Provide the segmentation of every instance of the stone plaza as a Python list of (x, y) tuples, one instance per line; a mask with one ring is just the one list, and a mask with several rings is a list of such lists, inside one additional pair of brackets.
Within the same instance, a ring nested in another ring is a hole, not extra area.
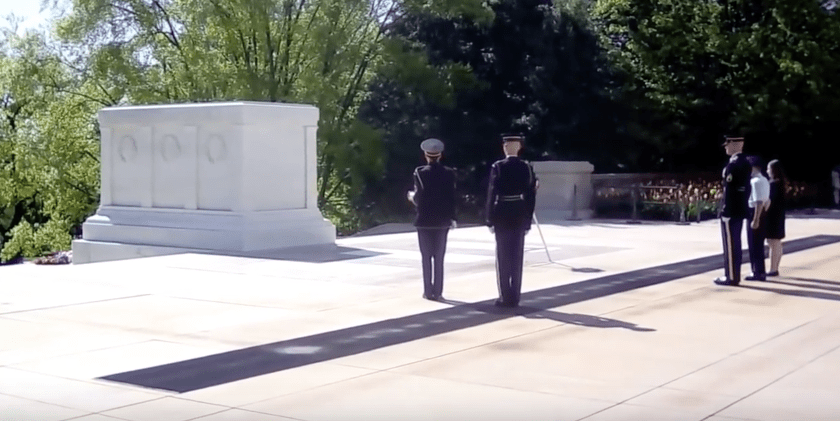
[(535, 229), (527, 235), (522, 307), (504, 311), (491, 306), (496, 293), (492, 235), (483, 227), (460, 228), (450, 232), (443, 302), (424, 301), (415, 232), (408, 231), (337, 239), (336, 245), (291, 249), (262, 259), (190, 253), (70, 266), (15, 265), (0, 269), (3, 292), (0, 311), (0, 411), (3, 419), (35, 421), (338, 420), (716, 420), (832, 420), (840, 410), (840, 279), (840, 229), (840, 218), (825, 214), (791, 216), (780, 277), (763, 282), (743, 282), (740, 288), (717, 287), (710, 280), (721, 273), (720, 228), (715, 220), (687, 226), (656, 222), (630, 226), (623, 221), (540, 221), (551, 259)]

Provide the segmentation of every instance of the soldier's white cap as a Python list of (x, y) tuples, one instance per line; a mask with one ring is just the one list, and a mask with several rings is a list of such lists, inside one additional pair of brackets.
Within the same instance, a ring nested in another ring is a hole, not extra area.
[(724, 143), (721, 145), (724, 146), (733, 142), (744, 142), (744, 137), (738, 136), (729, 135), (725, 135), (724, 138)]
[(523, 134), (519, 133), (505, 133), (501, 135), (501, 136), (503, 143), (512, 142), (520, 142), (520, 144), (524, 144), (525, 140), (525, 136)]
[(444, 143), (438, 139), (432, 138), (424, 140), (419, 147), (428, 155), (433, 156), (439, 155), (443, 152), (444, 148)]

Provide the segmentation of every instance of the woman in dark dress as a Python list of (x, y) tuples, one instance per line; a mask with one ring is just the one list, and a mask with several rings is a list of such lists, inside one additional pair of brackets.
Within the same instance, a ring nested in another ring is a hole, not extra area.
[(765, 224), (767, 228), (767, 236), (766, 236), (770, 251), (770, 269), (767, 273), (768, 276), (779, 276), (779, 265), (783, 253), (782, 240), (785, 236), (785, 197), (787, 181), (779, 160), (773, 160), (768, 163), (767, 171), (770, 179), (770, 197), (769, 206), (765, 215)]

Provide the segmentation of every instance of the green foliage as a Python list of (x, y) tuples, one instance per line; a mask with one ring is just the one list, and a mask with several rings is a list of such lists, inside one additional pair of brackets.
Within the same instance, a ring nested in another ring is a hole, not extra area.
[(711, 1), (663, 0), (599, 0), (592, 12), (612, 62), (625, 74), (626, 82), (621, 93), (623, 101), (634, 109), (635, 130), (648, 140), (650, 151), (663, 166), (648, 169), (707, 169), (720, 162), (719, 138), (724, 133), (744, 134), (756, 141), (747, 143), (748, 152), (791, 161), (790, 170), (810, 179), (830, 166), (826, 158), (819, 157), (816, 163), (806, 152), (785, 153), (789, 139), (807, 138), (816, 143), (822, 139), (818, 132), (831, 128), (840, 111), (840, 106), (835, 100), (840, 91), (840, 15), (828, 13), (815, 0), (772, 0), (761, 2), (742, 0)]
[(69, 232), (97, 207), (99, 186), (99, 137), (96, 115), (102, 107), (118, 105), (231, 100), (249, 100), (309, 103), (320, 107), (318, 204), (344, 233), (359, 229), (360, 194), (365, 180), (382, 172), (385, 163), (380, 140), (381, 132), (355, 118), (374, 74), (387, 62), (383, 31), (401, 16), (413, 10), (440, 16), (492, 16), (479, 0), (319, 0), (304, 2), (285, 0), (73, 0), (70, 12), (54, 23), (54, 32), (50, 35), (31, 31), (20, 37), (9, 27), (0, 36), (0, 219), (0, 239), (4, 244), (4, 258), (67, 247), (67, 238), (56, 234), (62, 228)]
[(30, 257), (34, 257), (38, 255), (39, 249), (35, 243), (35, 231), (30, 223), (23, 221), (12, 228), (10, 232), (11, 239), (4, 246), (0, 257), (4, 261), (8, 261), (20, 255)]
[(38, 257), (56, 250), (65, 250), (69, 248), (71, 244), (71, 237), (69, 233), (69, 228), (67, 224), (56, 219), (51, 219), (44, 225), (35, 227), (25, 220), (18, 224), (11, 230), (10, 235), (11, 239), (4, 245), (0, 258), (4, 261), (11, 260), (19, 256), (30, 258)]
[(69, 229), (78, 224), (95, 209), (99, 194), (98, 139), (92, 116), (103, 101), (97, 98), (98, 88), (86, 80), (72, 77), (56, 55), (52, 53), (42, 35), (32, 32), (21, 37), (7, 30), (4, 34), (7, 44), (6, 56), (0, 62), (0, 91), (3, 95), (0, 105), (0, 184), (0, 239), (3, 243), (2, 254), (4, 261), (15, 257), (18, 252), (29, 258), (41, 252), (67, 248), (70, 240)]
[(379, 209), (387, 209), (387, 214), (408, 214), (413, 210), (404, 198), (405, 191), (411, 188), (410, 176), (414, 166), (423, 164), (418, 145), (425, 137), (440, 137), (446, 144), (443, 163), (462, 169), (466, 176), (459, 180), (460, 193), (469, 197), (460, 213), (474, 213), (484, 190), (482, 183), (490, 163), (501, 156), (500, 133), (515, 130), (525, 132), (528, 138), (525, 158), (541, 159), (545, 156), (570, 160), (589, 160), (602, 167), (614, 166), (611, 151), (629, 147), (627, 136), (621, 135), (620, 109), (610, 96), (613, 79), (581, 2), (552, 4), (546, 1), (524, 1), (500, 1), (491, 3), (493, 19), (455, 18), (419, 13), (408, 14), (394, 22), (387, 33), (386, 50), (392, 59), (372, 82), (370, 96), (359, 114), (365, 121), (381, 130), (388, 159), (385, 174), (369, 181), (365, 198)]
[[(792, 139), (831, 149), (819, 135), (833, 131), (840, 114), (840, 14), (828, 12), (815, 0), (722, 1), (656, 0), (517, 0), (309, 0), (73, 0), (71, 12), (55, 22), (53, 34), (30, 32), (20, 36), (8, 27), (0, 32), (0, 239), (3, 259), (67, 248), (70, 230), (95, 210), (99, 199), (99, 137), (96, 113), (106, 106), (233, 100), (309, 103), (319, 107), (317, 204), (344, 235), (377, 223), (404, 220), (413, 208), (404, 199), (413, 167), (422, 163), (417, 144), (433, 135), (446, 141), (445, 163), (459, 168), (458, 188), (463, 196), (461, 214), (477, 219), (487, 165), (500, 156), (499, 132), (524, 131), (529, 139), (523, 155), (530, 159), (588, 160), (600, 171), (626, 170), (659, 171), (720, 170), (720, 134), (737, 132), (762, 141), (748, 143), (748, 152), (781, 159), (794, 178), (824, 177), (835, 155), (789, 146)], [(690, 205), (688, 212), (707, 212), (708, 204)]]

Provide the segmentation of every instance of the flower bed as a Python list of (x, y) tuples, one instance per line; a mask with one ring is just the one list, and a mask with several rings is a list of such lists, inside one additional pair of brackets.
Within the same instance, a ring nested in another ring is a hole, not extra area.
[[(709, 174), (689, 175), (621, 174), (621, 175), (593, 176), (595, 186), (593, 205), (596, 216), (611, 218), (632, 218), (634, 197), (636, 202), (636, 215), (638, 219), (679, 221), (681, 210), (689, 221), (705, 220), (717, 217), (718, 208), (722, 198), (720, 175)], [(787, 209), (795, 209), (809, 207), (814, 203), (817, 193), (816, 186), (794, 181), (787, 185)]]

